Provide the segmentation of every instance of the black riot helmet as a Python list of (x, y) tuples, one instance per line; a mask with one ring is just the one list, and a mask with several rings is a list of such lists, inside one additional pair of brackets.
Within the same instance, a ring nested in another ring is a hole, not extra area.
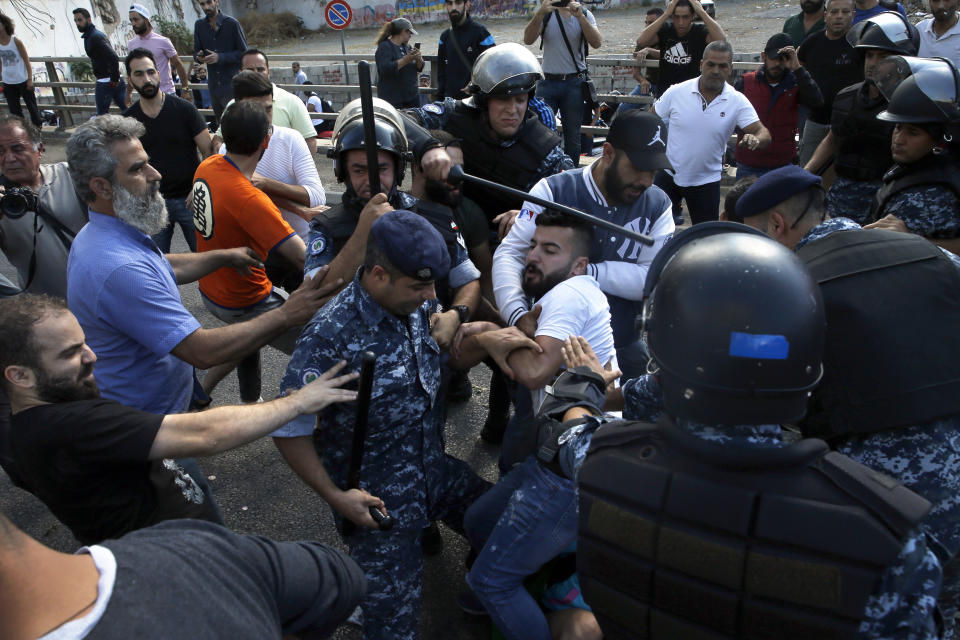
[(889, 102), (887, 108), (878, 115), (878, 119), (890, 122), (924, 124), (942, 124), (951, 142), (960, 131), (960, 107), (957, 102), (960, 97), (960, 74), (952, 62), (943, 58), (913, 58), (896, 56), (884, 60), (881, 89)]
[(915, 56), (919, 50), (920, 40), (919, 32), (914, 25), (896, 11), (885, 11), (854, 25), (848, 32), (846, 37), (851, 46), (857, 49), (880, 49), (907, 56)]
[(666, 412), (674, 417), (709, 424), (756, 424), (793, 422), (805, 415), (809, 394), (821, 379), (826, 324), (824, 308), (818, 286), (795, 254), (758, 231), (736, 223), (717, 222), (698, 225), (677, 235), (659, 252), (651, 266), (645, 283), (642, 321), (651, 357), (650, 370), (656, 370), (662, 388)]
[(488, 96), (511, 96), (526, 93), (530, 98), (534, 97), (537, 82), (544, 77), (541, 67), (534, 54), (518, 43), (505, 43), (492, 47), (479, 55), (473, 67), (469, 89), (477, 106), (482, 106), (484, 99)]
[[(395, 175), (394, 186), (398, 187), (402, 183), (408, 152), (408, 144), (402, 118), (395, 108), (387, 102), (379, 98), (373, 98), (376, 144), (377, 148), (391, 153), (395, 159)], [(347, 182), (345, 168), (341, 160), (342, 154), (348, 151), (366, 149), (360, 99), (355, 99), (343, 107), (334, 125), (332, 146), (327, 153), (328, 157), (333, 159), (335, 175), (339, 182)]]

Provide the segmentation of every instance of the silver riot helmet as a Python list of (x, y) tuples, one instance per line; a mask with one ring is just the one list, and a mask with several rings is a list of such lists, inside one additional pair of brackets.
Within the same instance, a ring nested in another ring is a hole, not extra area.
[(848, 43), (856, 49), (880, 49), (902, 55), (915, 56), (919, 50), (920, 38), (918, 29), (905, 18), (895, 11), (885, 11), (858, 23), (849, 30), (846, 36)]
[(540, 64), (531, 51), (516, 43), (505, 43), (493, 47), (480, 54), (474, 65), (469, 90), (475, 96), (475, 100), (479, 106), (487, 96), (511, 96), (526, 93), (532, 98), (538, 81), (544, 77)]
[[(376, 144), (377, 148), (391, 153), (395, 158), (395, 184), (400, 185), (403, 179), (405, 166), (408, 155), (408, 145), (402, 117), (396, 109), (386, 101), (379, 98), (373, 98)], [(360, 99), (356, 99), (344, 106), (335, 122), (333, 133), (333, 145), (326, 155), (333, 159), (335, 175), (340, 182), (345, 182), (346, 174), (341, 159), (342, 154), (352, 150), (365, 149), (365, 137)]]

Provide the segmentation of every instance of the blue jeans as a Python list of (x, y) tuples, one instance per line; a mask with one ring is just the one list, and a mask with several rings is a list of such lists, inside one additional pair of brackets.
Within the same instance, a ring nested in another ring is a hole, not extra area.
[[(620, 103), (617, 109), (618, 113), (631, 110), (643, 110), (645, 111), (650, 109), (650, 104)], [(639, 84), (627, 95), (632, 96), (642, 96), (646, 95), (653, 96), (655, 95), (656, 87), (652, 85), (649, 93), (643, 93)]]
[(577, 536), (577, 499), (574, 483), (543, 468), (532, 455), (468, 508), (464, 521), (467, 535), (474, 548), (481, 550), (466, 580), (487, 610), (493, 621), (508, 640), (552, 640), (548, 624), (538, 604), (523, 586), (523, 580), (572, 544)]
[(527, 431), (533, 428), (535, 421), (532, 392), (524, 386), (518, 383), (515, 388), (514, 397), (514, 412), (509, 420), (504, 432), (498, 464), (501, 477), (507, 474), (513, 466), (522, 462), (530, 452), (527, 446), (529, 439)]
[(196, 234), (192, 215), (186, 207), (185, 197), (165, 199), (166, 206), (170, 222), (166, 228), (153, 236), (154, 241), (162, 253), (169, 253), (175, 225), (179, 226), (191, 251), (196, 253)]
[(768, 168), (761, 168), (742, 164), (738, 164), (736, 175), (737, 180), (747, 177), (753, 176), (758, 178), (778, 167)]
[(121, 78), (115, 87), (110, 87), (110, 83), (106, 82), (95, 82), (95, 102), (97, 111), (97, 115), (102, 115), (108, 112), (112, 100), (122, 112), (126, 108), (125, 100), (126, 88), (126, 84)]
[(584, 106), (583, 95), (583, 80), (576, 76), (563, 80), (546, 78), (538, 82), (536, 95), (545, 101), (555, 112), (561, 114), (564, 143), (564, 151), (573, 161), (576, 166), (579, 162), (581, 150), (580, 132)]

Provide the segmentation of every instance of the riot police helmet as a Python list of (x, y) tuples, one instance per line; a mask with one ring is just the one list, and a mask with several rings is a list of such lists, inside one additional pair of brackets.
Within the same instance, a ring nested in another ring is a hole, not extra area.
[(469, 90), (477, 104), (481, 104), (487, 96), (511, 96), (527, 93), (532, 99), (538, 81), (544, 77), (541, 67), (534, 54), (520, 44), (514, 43), (504, 43), (493, 47), (481, 53), (474, 65)]
[(673, 417), (706, 424), (761, 424), (794, 422), (805, 415), (809, 394), (821, 379), (826, 324), (824, 308), (819, 288), (797, 255), (760, 232), (736, 223), (714, 222), (696, 226), (676, 236), (658, 253), (647, 276), (641, 321), (651, 355), (650, 370), (659, 376), (666, 412)]
[(879, 49), (906, 56), (915, 56), (919, 50), (920, 40), (919, 32), (915, 26), (896, 11), (885, 11), (855, 25), (849, 30), (846, 37), (851, 46), (859, 50), (870, 49)]
[(960, 74), (952, 62), (943, 58), (911, 58), (898, 56), (884, 61), (887, 72), (883, 77), (884, 83), (882, 89), (889, 102), (885, 111), (878, 114), (877, 118), (888, 122), (950, 125), (951, 129), (960, 125), (960, 107), (957, 102), (960, 97)]
[[(374, 128), (377, 148), (393, 155), (395, 159), (395, 185), (401, 184), (404, 174), (405, 165), (409, 155), (407, 140), (402, 117), (396, 109), (386, 101), (379, 98), (373, 98)], [(346, 182), (346, 170), (341, 155), (348, 151), (366, 149), (366, 144), (360, 99), (356, 99), (347, 104), (341, 111), (335, 123), (332, 136), (333, 144), (327, 154), (334, 161), (334, 174), (340, 182)]]

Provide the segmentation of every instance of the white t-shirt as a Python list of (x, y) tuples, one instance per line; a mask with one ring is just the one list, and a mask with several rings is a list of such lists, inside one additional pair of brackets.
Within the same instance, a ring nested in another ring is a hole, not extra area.
[(656, 101), (654, 107), (658, 116), (668, 124), (667, 155), (673, 169), (674, 182), (681, 187), (696, 186), (718, 181), (721, 177), (722, 161), (727, 143), (736, 127), (744, 128), (760, 120), (758, 115), (746, 96), (725, 82), (722, 93), (704, 107), (705, 101), (698, 88), (700, 76), (672, 86)]
[[(299, 185), (306, 189), (310, 198), (310, 208), (325, 204), (325, 193), (313, 159), (302, 135), (294, 129), (274, 125), (268, 147), (256, 167), (256, 173), (289, 185)], [(280, 208), (283, 217), (300, 237), (306, 242), (309, 234), (309, 223), (294, 212)], [(219, 153), (226, 153), (225, 144), (220, 147)]]
[(960, 66), (960, 21), (944, 34), (938, 38), (933, 31), (933, 17), (921, 21), (916, 24), (920, 36), (919, 57), (941, 57), (946, 58)]
[[(557, 284), (536, 302), (542, 307), (535, 336), (548, 336), (562, 341), (571, 336), (583, 336), (591, 346), (600, 361), (604, 365), (612, 359), (615, 370), (617, 366), (609, 305), (596, 280), (589, 276), (582, 275), (569, 278)], [(545, 393), (542, 388), (534, 392), (534, 408), (539, 408)]]
[(83, 547), (75, 553), (79, 554), (86, 553), (91, 556), (99, 575), (97, 588), (98, 596), (93, 609), (86, 615), (80, 618), (66, 622), (43, 636), (38, 640), (76, 640), (86, 637), (100, 621), (110, 601), (116, 580), (117, 566), (116, 560), (113, 554), (108, 548), (96, 545)]
[[(313, 105), (316, 113), (323, 113), (323, 107), (321, 99), (315, 95), (311, 95), (306, 101), (308, 108), (309, 113), (309, 106)], [(315, 127), (323, 123), (323, 119), (321, 118), (313, 119), (311, 115), (311, 122)]]

